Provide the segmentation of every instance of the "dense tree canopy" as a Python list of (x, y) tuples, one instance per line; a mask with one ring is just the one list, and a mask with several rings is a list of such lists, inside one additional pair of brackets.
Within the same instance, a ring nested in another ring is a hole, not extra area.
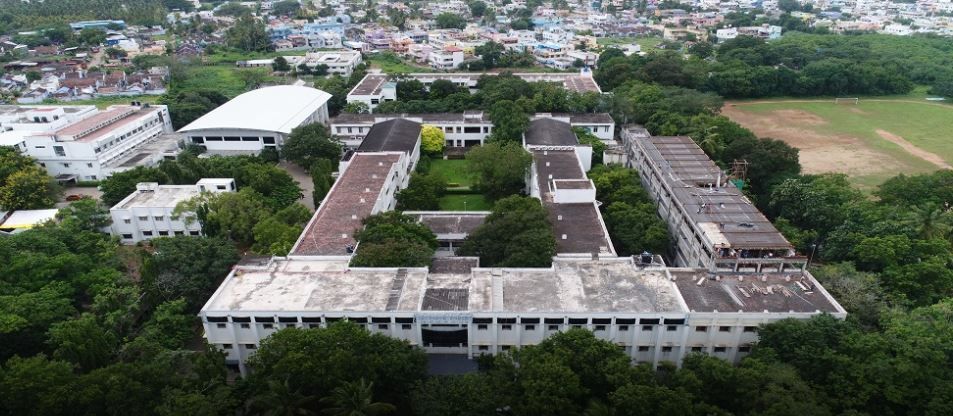
[(402, 214), (397, 211), (389, 211), (366, 218), (363, 222), (364, 228), (355, 232), (355, 238), (359, 243), (356, 254), (351, 261), (351, 265), (357, 267), (424, 267), (430, 265), (432, 256), (438, 245), (436, 237), (430, 229), (419, 223), (413, 218)]
[(336, 165), (342, 154), (342, 147), (340, 143), (330, 137), (327, 127), (320, 123), (313, 123), (294, 128), (282, 147), (281, 153), (284, 158), (300, 166), (309, 168), (320, 159), (327, 159)]
[(537, 199), (523, 196), (512, 196), (496, 201), (492, 213), (486, 217), (485, 222), (471, 233), (458, 251), (458, 255), (479, 256), (481, 266), (488, 267), (549, 267), (556, 248), (555, 237), (545, 209)]
[(474, 188), (491, 199), (496, 199), (520, 193), (525, 189), (526, 173), (532, 163), (532, 155), (522, 148), (521, 143), (512, 141), (492, 142), (471, 150), (466, 155), (471, 174), (474, 178)]

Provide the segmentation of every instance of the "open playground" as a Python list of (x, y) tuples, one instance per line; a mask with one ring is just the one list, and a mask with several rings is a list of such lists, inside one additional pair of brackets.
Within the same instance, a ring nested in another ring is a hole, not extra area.
[(834, 99), (800, 100), (768, 100), (728, 102), (723, 109), (723, 114), (762, 137), (769, 137), (782, 140), (800, 150), (800, 160), (805, 174), (832, 172), (848, 174), (851, 181), (863, 189), (870, 190), (887, 179), (900, 173), (913, 174), (953, 168), (953, 105), (912, 98), (862, 98), (854, 104), (854, 100), (842, 100), (836, 104)]

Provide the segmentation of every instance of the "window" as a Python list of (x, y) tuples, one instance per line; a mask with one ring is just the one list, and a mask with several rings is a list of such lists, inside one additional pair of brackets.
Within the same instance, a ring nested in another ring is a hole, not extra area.
[(131, 220), (127, 218), (122, 221), (126, 224), (131, 224)]
[(200, 235), (199, 231), (189, 231), (189, 235), (193, 236), (197, 236)]
[(629, 326), (627, 325), (620, 325), (618, 328), (619, 331), (627, 331), (629, 330)]
[(257, 137), (242, 137), (241, 140), (244, 141), (250, 141), (248, 142), (255, 141), (255, 142), (259, 141), (259, 138)]
[(751, 348), (751, 346), (749, 345), (743, 345), (738, 348), (738, 351), (744, 353), (750, 352)]
[(153, 234), (153, 232), (151, 231), (144, 231), (142, 232), (143, 236), (152, 236)]
[(511, 346), (509, 345), (504, 345), (501, 347), (502, 351), (507, 351), (511, 349)]
[(559, 330), (559, 326), (557, 325), (548, 325), (548, 330), (551, 331), (557, 331)]
[(691, 352), (698, 353), (703, 352), (703, 347), (699, 346), (693, 346), (695, 347), (691, 347)]
[(131, 234), (122, 234), (122, 238), (125, 239), (133, 239), (133, 235)]
[(93, 166), (93, 164), (92, 163), (88, 163), (86, 164), (88, 168), (92, 168)]
[(192, 142), (197, 144), (201, 144), (204, 143), (204, 139), (203, 137), (193, 136), (192, 138)]
[(706, 332), (708, 331), (708, 327), (706, 326), (696, 326), (695, 328), (696, 332)]
[(532, 331), (535, 330), (535, 325), (529, 324), (531, 325), (526, 325), (525, 324), (524, 329), (528, 331)]
[(148, 219), (148, 217), (146, 216), (139, 216), (138, 219), (140, 221), (147, 221)]
[(245, 344), (245, 348), (248, 349), (256, 349), (256, 345), (254, 344)]
[(410, 324), (402, 324), (401, 326), (402, 330), (411, 330), (412, 325)]
[(464, 127), (463, 130), (464, 133), (480, 133), (481, 129), (479, 126), (474, 126), (476, 127)]
[(670, 352), (672, 351), (672, 347), (670, 346), (663, 346), (662, 348), (662, 352)]
[(606, 326), (604, 325), (596, 325), (594, 331), (604, 331), (606, 330)]
[(215, 326), (217, 326), (217, 328), (222, 329), (226, 328), (226, 324), (224, 323), (219, 323)]
[(224, 141), (228, 141), (233, 142), (240, 141), (240, 137), (232, 136), (226, 136), (225, 138), (224, 136)]
[(217, 137), (214, 136), (210, 137), (205, 137), (205, 141), (222, 141), (222, 137)]
[(757, 327), (753, 326), (745, 326), (743, 330), (743, 332), (756, 332)]
[(511, 330), (512, 330), (512, 325), (508, 324), (505, 324), (501, 326), (501, 329), (506, 331)]
[(487, 325), (485, 324), (478, 324), (477, 327), (478, 330), (485, 330), (487, 329)]
[(56, 156), (65, 157), (65, 150), (63, 146), (53, 146), (53, 149)]
[(478, 345), (478, 350), (481, 351), (488, 351), (489, 349), (489, 347), (485, 345), (480, 345), (479, 347)]
[(167, 231), (160, 231), (157, 233), (161, 236), (168, 236), (169, 234), (169, 232)]
[(648, 346), (639, 346), (638, 349), (639, 352), (644, 352), (649, 351), (650, 347)]
[(714, 347), (714, 352), (717, 353), (721, 353), (726, 352), (726, 347), (722, 347), (724, 346), (720, 347)]
[(248, 323), (241, 323), (240, 327), (243, 329), (248, 329), (250, 328), (250, 324)]
[(174, 235), (177, 236), (183, 236), (184, 234), (184, 232), (182, 231), (174, 231)]
[(729, 332), (731, 331), (731, 327), (729, 326), (720, 326), (719, 328), (719, 332)]
[(162, 221), (164, 220), (164, 216), (154, 216), (155, 221)]
[(68, 163), (62, 163), (62, 166), (66, 168), (69, 168), (70, 166), (70, 164)]
[(222, 344), (222, 348), (228, 350), (232, 349), (232, 344)]
[(667, 327), (667, 331), (669, 332), (673, 332), (677, 330), (677, 326), (673, 325), (668, 325)]
[(275, 144), (275, 138), (273, 137), (263, 137), (263, 143), (268, 144)]
[(263, 328), (266, 329), (273, 329), (273, 324), (269, 323), (265, 323), (264, 325), (263, 323)]
[(653, 330), (653, 326), (649, 325), (643, 325), (642, 327), (642, 331), (651, 331)]
[(389, 327), (389, 325), (387, 324), (378, 324), (378, 329), (381, 330), (387, 330)]

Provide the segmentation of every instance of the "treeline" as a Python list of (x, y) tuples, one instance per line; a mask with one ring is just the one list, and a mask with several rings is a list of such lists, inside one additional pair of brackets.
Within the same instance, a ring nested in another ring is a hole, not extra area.
[(731, 98), (752, 98), (774, 96), (825, 96), (902, 94), (910, 92), (916, 84), (940, 87), (953, 81), (953, 45), (945, 38), (926, 36), (905, 37), (870, 34), (849, 36), (839, 35), (805, 34), (793, 32), (772, 43), (746, 36), (726, 41), (716, 48), (712, 60), (699, 55), (686, 60), (676, 52), (655, 53), (644, 56), (624, 57), (620, 51), (611, 49), (600, 56), (596, 77), (603, 89), (610, 90), (631, 79), (709, 91)]
[(397, 100), (381, 103), (374, 111), (378, 113), (418, 113), (461, 112), (467, 110), (489, 110), (496, 103), (507, 100), (517, 103), (524, 112), (568, 112), (579, 113), (592, 112), (599, 108), (601, 100), (600, 94), (594, 92), (580, 93), (568, 91), (560, 85), (547, 82), (528, 82), (509, 73), (503, 73), (498, 76), (484, 76), (480, 78), (477, 85), (478, 91), (471, 95), (466, 88), (456, 86), (453, 82), (444, 80), (433, 82), (429, 90), (420, 81), (414, 80), (399, 80), (397, 84)]
[(49, 27), (82, 20), (124, 20), (127, 24), (158, 25), (165, 21), (165, 15), (172, 9), (191, 9), (191, 3), (183, 0), (52, 0), (38, 1), (0, 0), (0, 33)]

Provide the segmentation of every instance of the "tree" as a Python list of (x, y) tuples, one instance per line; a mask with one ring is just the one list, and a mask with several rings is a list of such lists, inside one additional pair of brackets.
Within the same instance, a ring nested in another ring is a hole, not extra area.
[(43, 77), (39, 71), (28, 71), (25, 73), (27, 81), (30, 83), (41, 80)]
[(105, 54), (111, 59), (117, 59), (124, 58), (128, 55), (126, 51), (122, 49), (111, 47), (105, 49)]
[(495, 68), (499, 60), (502, 56), (506, 48), (501, 44), (496, 42), (490, 41), (491, 42), (486, 42), (482, 45), (478, 46), (474, 49), (474, 53), (481, 58), (486, 69)]
[(242, 80), (247, 90), (257, 89), (267, 82), (269, 78), (268, 70), (263, 68), (255, 68), (253, 69), (245, 69), (237, 71), (238, 78)]
[[(373, 394), (381, 401), (399, 405), (406, 402), (407, 393), (417, 381), (423, 380), (426, 374), (426, 354), (418, 347), (412, 347), (406, 342), (380, 334), (373, 334), (354, 324), (345, 321), (333, 324), (327, 328), (306, 330), (293, 328), (280, 330), (262, 342), (255, 355), (248, 362), (248, 366), (254, 370), (244, 383), (250, 394), (255, 395), (268, 388), (268, 382), (288, 383), (285, 391), (306, 392), (317, 397), (329, 397), (332, 391), (348, 382), (353, 382), (363, 379), (373, 383)], [(318, 410), (315, 402), (304, 407), (312, 411)]]
[(203, 233), (209, 236), (227, 238), (247, 246), (254, 242), (254, 227), (263, 219), (271, 215), (271, 210), (267, 207), (263, 195), (250, 188), (243, 188), (239, 192), (205, 193), (186, 201), (180, 202), (174, 211), (174, 215), (180, 216), (195, 212), (198, 218), (186, 217), (185, 222), (198, 220), (202, 226)]
[(141, 182), (155, 182), (163, 184), (168, 182), (168, 177), (157, 168), (138, 166), (133, 169), (115, 173), (100, 183), (100, 189), (102, 192), (101, 199), (104, 205), (109, 206), (113, 206), (136, 190), (136, 185)]
[(546, 211), (537, 199), (523, 196), (513, 196), (497, 200), (492, 212), (481, 226), (471, 232), (458, 251), (459, 255), (480, 256), (480, 264), (485, 267), (549, 267), (556, 250), (555, 238)]
[(242, 18), (243, 17), (249, 16), (253, 13), (251, 9), (237, 2), (229, 2), (222, 5), (215, 9), (215, 16), (226, 16)]
[(439, 79), (431, 82), (429, 89), (429, 99), (434, 100), (443, 99), (451, 96), (451, 95), (463, 92), (465, 93), (469, 92), (464, 87), (460, 87), (451, 80), (443, 79)]
[(445, 134), (441, 128), (433, 125), (423, 125), (421, 132), (421, 150), (429, 156), (441, 156), (446, 142)]
[(173, 89), (159, 99), (159, 103), (169, 106), (169, 110), (173, 126), (176, 130), (181, 128), (228, 101), (228, 97), (218, 91), (206, 89)]
[(52, 177), (48, 176), (44, 170), (36, 166), (32, 166), (13, 173), (6, 177), (0, 187), (0, 208), (8, 210), (49, 208), (53, 206), (61, 193), (61, 189)]
[(272, 14), (279, 16), (293, 16), (301, 9), (301, 5), (298, 1), (294, 0), (286, 0), (282, 1), (279, 1), (272, 4)]
[(324, 413), (333, 416), (373, 416), (396, 412), (396, 407), (389, 403), (377, 402), (373, 402), (373, 382), (368, 383), (365, 379), (361, 379), (357, 381), (348, 381), (331, 391), (331, 395), (322, 399), (322, 403), (332, 406), (324, 409)]
[(407, 80), (401, 80), (396, 83), (396, 95), (398, 100), (403, 101), (424, 100), (428, 98), (428, 93), (425, 86), (421, 81), (414, 79)]
[(467, 21), (463, 17), (453, 13), (445, 12), (437, 15), (435, 19), (438, 27), (444, 29), (465, 29)]
[(846, 213), (846, 205), (861, 200), (864, 196), (848, 182), (846, 175), (840, 174), (825, 174), (821, 175), (805, 175), (795, 178), (785, 180), (773, 188), (767, 205), (769, 215), (788, 219), (795, 225), (804, 229), (816, 230), (825, 235), (844, 222)]
[(197, 311), (208, 298), (239, 258), (238, 252), (232, 244), (219, 238), (183, 236), (150, 240), (155, 252), (143, 260), (143, 286), (146, 294), (161, 301), (185, 298), (189, 311)]
[(288, 254), (300, 235), (304, 226), (311, 217), (311, 212), (303, 205), (296, 203), (257, 223), (253, 228), (255, 243), (252, 249), (259, 253), (280, 256), (284, 256)]
[(312, 177), (313, 189), (313, 195), (312, 195), (314, 206), (318, 208), (330, 190), (334, 181), (332, 177), (333, 170), (331, 161), (327, 159), (320, 159), (311, 167), (310, 172)]
[(422, 267), (429, 266), (434, 252), (438, 245), (436, 237), (429, 229), (412, 218), (395, 211), (389, 211), (366, 218), (364, 222), (365, 228), (355, 233), (355, 239), (359, 241), (357, 252), (351, 260), (351, 265), (355, 267)]
[(525, 189), (525, 183), (526, 173), (532, 163), (532, 155), (523, 149), (521, 145), (515, 142), (497, 143), (491, 142), (471, 150), (466, 154), (471, 174), (474, 178), (474, 188), (493, 200), (520, 193)]
[(291, 67), (286, 59), (282, 56), (279, 56), (274, 59), (272, 66), (273, 70), (277, 72), (286, 72), (291, 70)]
[(491, 140), (500, 141), (507, 141), (521, 143), (525, 132), (529, 126), (529, 117), (525, 110), (514, 102), (509, 100), (502, 100), (492, 105), (489, 112), (489, 116), (493, 124), (493, 130), (491, 134)]
[(268, 35), (263, 24), (251, 15), (244, 15), (239, 17), (235, 24), (226, 31), (226, 42), (228, 46), (248, 52), (266, 52), (271, 50), (272, 46)]
[(691, 54), (701, 59), (705, 59), (710, 57), (714, 55), (715, 50), (713, 44), (709, 42), (696, 42), (688, 49)]
[(352, 102), (346, 104), (342, 110), (342, 112), (352, 114), (366, 114), (370, 113), (370, 109), (366, 102)]
[(327, 128), (318, 122), (298, 127), (293, 129), (282, 147), (282, 155), (287, 160), (303, 167), (311, 167), (319, 160), (324, 159), (336, 163), (341, 157), (342, 147), (338, 142), (330, 138)]
[(55, 359), (63, 360), (76, 364), (81, 370), (85, 372), (107, 365), (113, 358), (119, 341), (114, 334), (100, 326), (96, 321), (94, 316), (90, 314), (85, 314), (78, 318), (64, 321), (52, 325), (49, 331), (49, 338), (48, 342), (54, 350), (53, 355)]
[(615, 248), (620, 255), (635, 255), (642, 252), (659, 253), (665, 253), (669, 245), (669, 237), (667, 225), (657, 215), (655, 206), (650, 203), (646, 203), (633, 206), (623, 202), (614, 202), (605, 209), (605, 221)]
[(477, 1), (472, 1), (468, 4), (471, 12), (471, 15), (476, 18), (482, 17), (487, 9), (487, 5), (484, 1), (480, 0), (475, 0)]
[(398, 192), (396, 197), (397, 201), (397, 209), (414, 211), (419, 210), (431, 211), (440, 209), (439, 204), (440, 198), (445, 194), (447, 186), (447, 180), (434, 171), (428, 174), (415, 173), (411, 176), (408, 187)]
[(108, 210), (99, 206), (96, 200), (91, 198), (82, 198), (81, 200), (70, 203), (69, 205), (59, 210), (56, 216), (64, 228), (74, 229), (93, 232), (98, 232), (110, 225), (112, 221)]
[(607, 146), (601, 139), (590, 132), (582, 128), (573, 128), (574, 131), (577, 137), (579, 144), (592, 146), (592, 159), (591, 161), (592, 165), (598, 165), (603, 163), (604, 152), (605, 152)]

